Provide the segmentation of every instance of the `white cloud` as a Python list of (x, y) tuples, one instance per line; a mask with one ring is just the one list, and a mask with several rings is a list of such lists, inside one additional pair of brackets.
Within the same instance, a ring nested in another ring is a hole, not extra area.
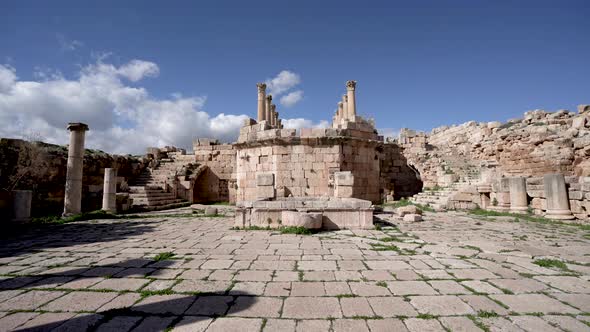
[(288, 108), (293, 106), (303, 99), (303, 92), (302, 90), (299, 90), (291, 92), (290, 93), (281, 97), (280, 100), (281, 105), (282, 105)]
[(16, 81), (17, 77), (15, 73), (15, 69), (7, 65), (4, 66), (0, 65), (0, 93), (7, 92), (13, 87), (15, 81)]
[(19, 138), (32, 133), (40, 135), (45, 141), (58, 144), (66, 144), (68, 136), (65, 126), (69, 122), (83, 122), (89, 124), (90, 130), (87, 135), (87, 146), (114, 153), (143, 153), (148, 146), (172, 145), (190, 149), (193, 137), (211, 137), (226, 141), (235, 141), (246, 115), (229, 115), (221, 114), (212, 117), (202, 110), (207, 98), (200, 96), (184, 97), (178, 94), (169, 99), (161, 99), (151, 96), (147, 90), (141, 87), (134, 87), (124, 84), (123, 78), (136, 82), (143, 78), (158, 76), (159, 67), (153, 62), (134, 60), (119, 67), (99, 61), (81, 69), (77, 79), (67, 79), (60, 75), (38, 74), (40, 81), (18, 81), (14, 68), (0, 65), (0, 124), (0, 136)]
[(293, 72), (287, 70), (283, 70), (275, 77), (271, 79), (267, 79), (266, 83), (269, 90), (269, 94), (271, 94), (275, 97), (285, 92), (301, 83), (301, 80), (299, 75)]
[(117, 72), (121, 75), (125, 77), (134, 82), (138, 81), (145, 77), (155, 77), (159, 75), (159, 67), (155, 63), (146, 61), (138, 60), (133, 60), (125, 65), (120, 67)]
[(57, 34), (56, 37), (62, 51), (73, 51), (83, 46), (83, 43), (77, 40), (71, 40), (67, 39), (65, 35), (61, 34)]
[(285, 129), (290, 129), (313, 128), (326, 128), (330, 127), (330, 125), (328, 121), (324, 120), (318, 121), (320, 122), (315, 123), (311, 120), (302, 118), (295, 118), (291, 119), (282, 119), (282, 123)]

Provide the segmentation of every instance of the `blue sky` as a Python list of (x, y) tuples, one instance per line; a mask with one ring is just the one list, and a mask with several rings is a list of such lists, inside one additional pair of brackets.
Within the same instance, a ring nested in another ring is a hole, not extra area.
[[(303, 99), (289, 108), (277, 105), (282, 117), (307, 119), (314, 123), (330, 119), (348, 79), (357, 80), (357, 107), (360, 114), (375, 118), (379, 128), (409, 128), (427, 130), (441, 125), (475, 121), (508, 120), (532, 109), (575, 109), (578, 104), (590, 103), (590, 1), (336, 1), (212, 1), (207, 3), (194, 1), (103, 1), (91, 3), (76, 1), (4, 1), (0, 3), (0, 64), (12, 71), (18, 82), (48, 81), (52, 73), (59, 73), (60, 80), (77, 81), (83, 69), (101, 62), (119, 68), (136, 59), (156, 64), (158, 73), (142, 75), (140, 80), (121, 79), (123, 86), (147, 91), (150, 100), (163, 101), (184, 98), (200, 98), (193, 107), (213, 118), (221, 113), (256, 117), (256, 82), (272, 78), (286, 70), (298, 76), (301, 80), (287, 92), (303, 91)], [(109, 126), (132, 129), (136, 126), (132, 116), (122, 116), (118, 110)], [(196, 125), (194, 131), (181, 137), (173, 136), (140, 143), (155, 144), (201, 135)], [(58, 143), (63, 137), (40, 125), (41, 133)], [(100, 143), (104, 138), (89, 141), (105, 148), (117, 149)], [(15, 132), (5, 131), (0, 135), (15, 136)], [(39, 109), (54, 104), (40, 102)], [(21, 124), (20, 131), (27, 131), (27, 124)], [(36, 108), (34, 100), (26, 103), (32, 108)], [(16, 121), (6, 115), (3, 121)], [(33, 122), (23, 115), (22, 122)], [(223, 120), (211, 126), (223, 126)], [(11, 100), (10, 105), (21, 105)], [(74, 107), (70, 116), (76, 116)]]

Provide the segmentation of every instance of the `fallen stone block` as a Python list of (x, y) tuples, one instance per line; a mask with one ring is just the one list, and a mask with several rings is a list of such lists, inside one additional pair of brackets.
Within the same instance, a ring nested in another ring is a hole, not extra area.
[(322, 226), (322, 221), (323, 215), (320, 213), (311, 213), (295, 211), (282, 211), (281, 216), (283, 226), (303, 227), (307, 229), (320, 229)]
[(396, 214), (397, 214), (402, 217), (406, 216), (404, 215), (415, 214), (420, 215), (422, 214), (422, 210), (413, 205), (410, 205), (401, 207), (395, 209)]
[(405, 216), (404, 214), (403, 220), (407, 222), (416, 222), (421, 221), (423, 220), (421, 215), (415, 214), (406, 214)]

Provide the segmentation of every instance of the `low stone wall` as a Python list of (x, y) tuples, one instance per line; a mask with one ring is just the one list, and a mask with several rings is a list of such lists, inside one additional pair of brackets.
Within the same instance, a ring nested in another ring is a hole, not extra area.
[(277, 228), (282, 226), (283, 213), (286, 211), (296, 211), (301, 213), (318, 214), (322, 215), (321, 229), (373, 229), (373, 209), (370, 201), (363, 200), (352, 198), (309, 198), (293, 197), (291, 198), (284, 198), (273, 201), (260, 200), (251, 202), (243, 202), (239, 204), (236, 213), (234, 227), (245, 228), (253, 226)]
[[(7, 188), (18, 173), (26, 170), (15, 189), (33, 190), (32, 212), (34, 216), (41, 216), (50, 214), (59, 215), (63, 212), (66, 176), (67, 154), (67, 147), (42, 143), (33, 143), (16, 139), (9, 139), (1, 138), (0, 143), (0, 170), (0, 188)], [(129, 156), (110, 155), (102, 152), (86, 149), (84, 157), (82, 199), (82, 211), (90, 211), (100, 209), (102, 205), (102, 194), (105, 168), (117, 168), (117, 179), (119, 186), (123, 180), (127, 182), (139, 175), (148, 164), (148, 159)]]

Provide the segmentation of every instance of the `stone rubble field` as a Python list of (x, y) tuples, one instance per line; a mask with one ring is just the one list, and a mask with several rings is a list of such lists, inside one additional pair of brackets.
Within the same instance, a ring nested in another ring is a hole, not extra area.
[(392, 221), (373, 230), (341, 230), (308, 235), (284, 234), (276, 230), (231, 230), (232, 217), (198, 217), (150, 214), (141, 219), (97, 220), (48, 227), (3, 240), (0, 249), (0, 330), (53, 331), (164, 331), (535, 331), (590, 331), (590, 228), (550, 223), (517, 221), (509, 217), (480, 217), (457, 212), (441, 213), (425, 213), (423, 222), (404, 222), (388, 215), (377, 216)]

